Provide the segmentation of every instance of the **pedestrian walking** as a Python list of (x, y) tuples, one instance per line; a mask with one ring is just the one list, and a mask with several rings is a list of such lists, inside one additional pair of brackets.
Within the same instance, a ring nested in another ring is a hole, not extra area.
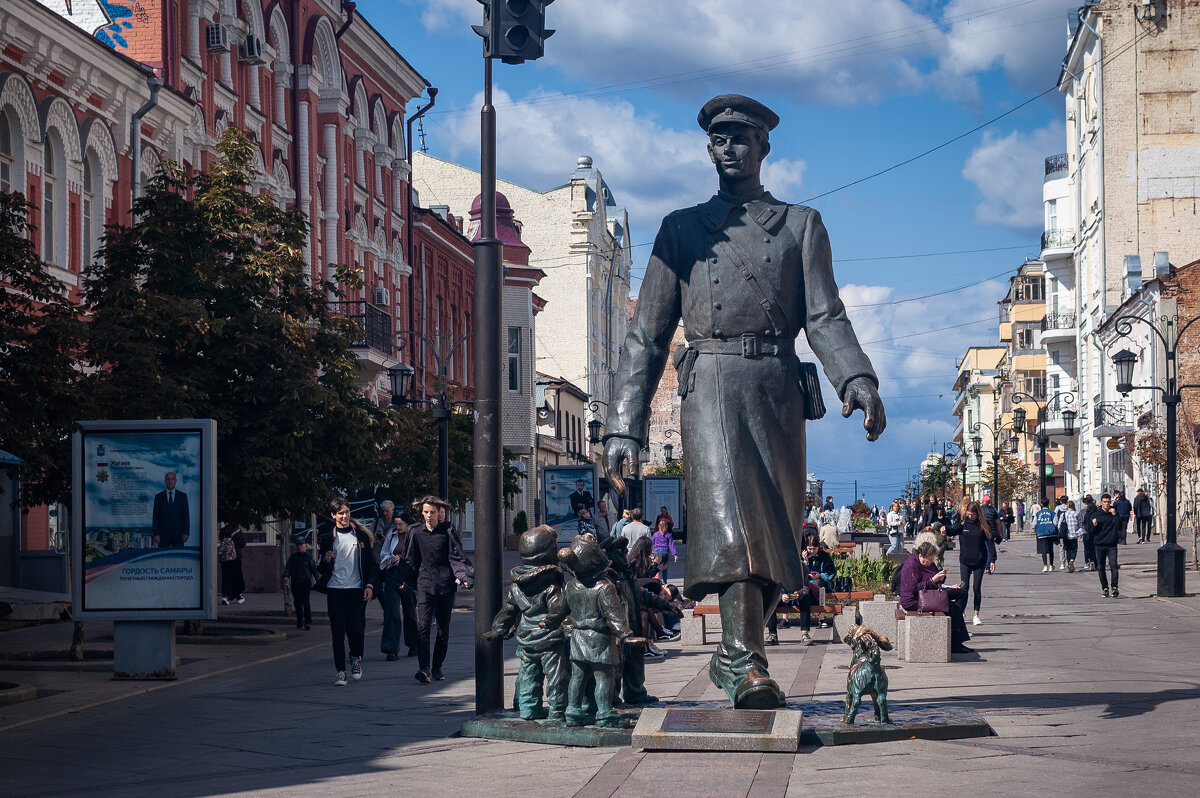
[(1015, 521), (1015, 515), (1012, 507), (1010, 503), (1006, 501), (1002, 505), (1000, 516), (1003, 533), (1003, 540), (1008, 542), (1011, 538), (1011, 533), (1012, 527)]
[(227, 525), (220, 529), (217, 550), (217, 555), (221, 577), (221, 604), (225, 605), (245, 603), (244, 593), (245, 585), (242, 567), (242, 553), (246, 545), (245, 537), (240, 530), (233, 526)]
[(630, 541), (630, 545), (637, 542), (640, 537), (649, 537), (651, 534), (651, 530), (643, 521), (643, 510), (640, 508), (633, 508), (631, 512), (631, 520), (621, 529), (621, 535), (625, 537)]
[[(1102, 494), (1099, 508), (1089, 516), (1096, 555), (1096, 565), (1102, 590), (1102, 596), (1115, 598), (1119, 596), (1118, 580), (1119, 566), (1117, 557), (1121, 520), (1112, 504), (1111, 496), (1107, 493)], [(1111, 572), (1111, 581), (1106, 573), (1106, 563)]]
[(665, 584), (668, 579), (668, 569), (670, 564), (679, 562), (670, 523), (660, 515), (657, 521), (657, 528), (651, 535), (652, 557), (658, 557), (660, 562), (658, 577)]
[[(1067, 571), (1065, 550), (1068, 530), (1068, 525), (1065, 518), (1068, 513), (1068, 503), (1065, 496), (1061, 496), (1057, 499), (1054, 511), (1054, 521), (1055, 527), (1058, 531), (1058, 537), (1054, 544), (1062, 547), (1058, 569), (1060, 571)], [(1050, 565), (1053, 569), (1053, 560)]]
[(1118, 533), (1119, 545), (1127, 545), (1127, 531), (1129, 523), (1133, 516), (1133, 505), (1125, 496), (1124, 491), (1116, 491), (1113, 495), (1112, 507), (1120, 521)]
[(969, 586), (973, 596), (973, 626), (982, 624), (979, 616), (982, 599), (982, 583), (984, 572), (995, 573), (997, 556), (992, 524), (988, 521), (979, 502), (971, 501), (966, 503), (960, 511), (960, 521), (946, 530), (947, 536), (957, 536), (959, 540), (960, 580), (965, 586)]
[(1136, 523), (1136, 532), (1138, 536), (1138, 543), (1144, 543), (1149, 542), (1152, 533), (1154, 512), (1153, 505), (1144, 486), (1138, 489), (1133, 504), (1133, 511)]
[(1059, 537), (1059, 531), (1054, 521), (1054, 512), (1048, 508), (1039, 508), (1034, 515), (1034, 527), (1037, 543), (1037, 552), (1041, 555), (1043, 564), (1042, 573), (1054, 571), (1054, 546)]
[(364, 647), (365, 609), (376, 591), (377, 566), (373, 555), (373, 543), (369, 530), (351, 517), (349, 504), (344, 498), (338, 497), (331, 501), (329, 508), (334, 525), (318, 536), (319, 559), (317, 590), (326, 593), (336, 674), (335, 686), (347, 686), (346, 649), (348, 643), (350, 658), (350, 677), (356, 681), (362, 679), (362, 660)]
[(1066, 536), (1063, 543), (1063, 558), (1066, 562), (1068, 572), (1074, 572), (1080, 537), (1084, 535), (1086, 531), (1080, 523), (1079, 514), (1073, 501), (1068, 501), (1064, 519), (1066, 527)]
[(1078, 512), (1079, 525), (1084, 531), (1082, 537), (1085, 560), (1085, 567), (1089, 570), (1096, 571), (1096, 559), (1094, 541), (1090, 517), (1096, 510), (1094, 498), (1090, 495), (1086, 495), (1082, 500), (1082, 506)]
[(1024, 529), (1026, 508), (1023, 500), (1018, 500), (1016, 506), (1016, 515), (1018, 526), (1018, 530), (1023, 533)]
[(284, 577), (293, 599), (293, 607), (296, 614), (296, 629), (311, 630), (312, 618), (310, 596), (313, 584), (320, 578), (310, 551), (306, 533), (296, 541), (297, 549), (289, 556), (284, 569)]
[(415, 572), (406, 557), (409, 524), (399, 517), (395, 517), (391, 528), (385, 536), (380, 548), (379, 558), (380, 578), (380, 595), (384, 616), (384, 621), (379, 648), (388, 662), (400, 660), (399, 649), (402, 638), (407, 648), (406, 656), (411, 657), (417, 654), (417, 626), (415, 584)]
[(886, 526), (890, 542), (886, 555), (903, 552), (903, 534), (902, 529), (903, 519), (900, 512), (900, 504), (897, 500), (892, 505), (885, 517)]
[(622, 535), (624, 527), (632, 521), (632, 513), (631, 509), (627, 508), (622, 511), (621, 516), (612, 527), (611, 532), (611, 536), (615, 536)]
[[(442, 668), (448, 650), (449, 628), (456, 592), (459, 587), (470, 588), (475, 572), (463, 554), (457, 533), (447, 518), (449, 506), (437, 497), (427, 496), (419, 502), (422, 520), (409, 528), (406, 558), (417, 574), (417, 644), (418, 670), (414, 677), (421, 683), (445, 679)], [(431, 659), (430, 638), (432, 624), (436, 621), (438, 628)]]

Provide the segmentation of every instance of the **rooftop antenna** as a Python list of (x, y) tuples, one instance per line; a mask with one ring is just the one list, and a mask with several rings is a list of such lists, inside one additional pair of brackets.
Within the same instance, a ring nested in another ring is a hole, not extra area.
[(428, 154), (428, 149), (425, 138), (425, 132), (423, 128), (423, 117), (418, 120), (418, 131), (420, 143), (420, 148), (423, 154)]

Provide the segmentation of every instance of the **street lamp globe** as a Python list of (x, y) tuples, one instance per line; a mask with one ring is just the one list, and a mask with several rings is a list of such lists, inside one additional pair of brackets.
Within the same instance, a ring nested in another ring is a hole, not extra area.
[(976, 468), (981, 468), (982, 466), (983, 455), (982, 452), (977, 450), (975, 453), (975, 460)]
[(1025, 432), (1025, 428), (1027, 412), (1025, 408), (1018, 406), (1012, 411), (1014, 427), (1021, 432)]
[(978, 434), (971, 438), (974, 450), (977, 453), (982, 451), (982, 437)]
[(387, 370), (393, 403), (403, 402), (408, 392), (414, 372), (413, 367), (403, 362)]
[(1009, 453), (1014, 455), (1018, 453), (1019, 442), (1019, 438), (1015, 435), (1011, 436), (1007, 442)]
[(1133, 370), (1138, 358), (1136, 354), (1126, 348), (1115, 354), (1112, 359), (1116, 370), (1117, 380), (1116, 388), (1121, 394), (1127, 395), (1133, 390)]
[(600, 431), (603, 423), (597, 418), (592, 418), (587, 424), (589, 436), (589, 440), (591, 444), (596, 445), (601, 442), (601, 438)]

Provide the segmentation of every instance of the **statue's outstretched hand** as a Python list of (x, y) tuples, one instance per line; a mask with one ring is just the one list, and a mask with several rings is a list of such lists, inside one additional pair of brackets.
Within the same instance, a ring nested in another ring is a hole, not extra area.
[(625, 492), (625, 484), (621, 473), (623, 464), (627, 461), (631, 463), (637, 462), (640, 446), (638, 442), (627, 438), (615, 437), (608, 439), (604, 445), (604, 465), (607, 478), (618, 493), (623, 496)]
[(846, 387), (842, 412), (843, 417), (849, 417), (856, 407), (865, 412), (863, 425), (869, 441), (877, 440), (886, 427), (886, 418), (883, 404), (876, 387), (868, 378), (859, 377), (852, 380)]

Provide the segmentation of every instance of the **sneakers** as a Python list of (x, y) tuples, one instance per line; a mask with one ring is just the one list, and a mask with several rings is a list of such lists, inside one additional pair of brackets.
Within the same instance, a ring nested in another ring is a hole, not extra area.
[(342, 671), (338, 671), (334, 682), (335, 686), (348, 686), (347, 674), (344, 670)]
[(415, 675), (416, 680), (421, 683), (426, 684), (430, 682), (430, 678), (429, 674), (424, 671), (418, 671)]
[(979, 616), (977, 614), (973, 616), (972, 625), (979, 626), (977, 625), (982, 625), (982, 621), (981, 621)]
[(244, 596), (239, 595), (236, 600), (236, 603), (240, 605), (245, 603), (245, 599)]
[(357, 681), (362, 679), (362, 657), (351, 657), (351, 677)]
[(439, 669), (435, 668), (432, 672), (431, 676), (434, 681), (442, 681), (446, 678), (443, 672)]
[(778, 626), (781, 628), (790, 628), (791, 625), (790, 620), (786, 614), (781, 616), (778, 622)]
[(681, 637), (681, 633), (678, 630), (673, 632), (665, 632), (657, 637), (658, 642), (669, 642), (677, 640)]
[(777, 635), (774, 633), (768, 633), (765, 639), (765, 645), (772, 646), (779, 645), (779, 641)]
[(811, 636), (807, 633), (803, 633), (800, 639), (800, 644), (803, 646), (811, 646), (814, 642)]
[(1109, 590), (1106, 588), (1102, 590), (1102, 597), (1104, 598), (1108, 598), (1109, 596)]
[(397, 661), (401, 658), (397, 652), (387, 652), (386, 657), (386, 661), (390, 662)]
[(1075, 567), (1073, 559), (1072, 561), (1068, 561), (1067, 566), (1067, 570), (1072, 573), (1075, 571)]
[(1113, 586), (1111, 590), (1111, 598), (1115, 598), (1119, 597), (1119, 591), (1117, 587)]
[(230, 601), (224, 596), (223, 595), (220, 599), (220, 603), (223, 605), (229, 605)]
[(1044, 564), (1042, 570), (1043, 573), (1049, 572), (1051, 570), (1050, 566)]
[(1065, 571), (1067, 567), (1063, 564), (1061, 562), (1058, 568), (1059, 571)]

